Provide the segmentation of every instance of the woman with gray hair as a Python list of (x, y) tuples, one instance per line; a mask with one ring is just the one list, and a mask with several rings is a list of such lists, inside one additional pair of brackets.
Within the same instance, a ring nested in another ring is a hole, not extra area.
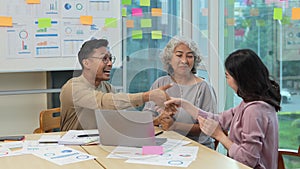
[[(216, 97), (213, 88), (203, 79), (195, 75), (197, 71), (197, 67), (201, 60), (200, 50), (195, 42), (187, 38), (180, 36), (174, 36), (168, 43), (161, 53), (161, 59), (165, 69), (168, 73), (168, 75), (159, 78), (152, 84), (151, 89), (155, 89), (168, 84), (173, 83), (174, 86), (165, 91), (172, 97), (178, 97), (189, 101), (198, 107), (207, 111), (216, 112)], [(161, 126), (163, 130), (173, 130), (190, 138), (208, 147), (213, 148), (213, 140), (208, 136), (201, 132), (198, 122), (183, 109), (179, 108), (179, 112), (174, 115), (170, 115), (170, 113), (157, 108), (154, 102), (149, 102), (145, 104), (144, 110), (153, 112), (154, 120), (154, 125)]]

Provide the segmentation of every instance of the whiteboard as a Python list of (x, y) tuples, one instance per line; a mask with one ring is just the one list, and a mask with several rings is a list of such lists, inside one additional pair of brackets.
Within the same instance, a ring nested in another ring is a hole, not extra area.
[[(82, 44), (89, 39), (98, 38), (103, 38), (109, 40), (109, 46), (112, 52), (117, 58), (116, 62), (114, 66), (121, 66), (122, 36), (122, 22), (120, 4), (120, 0), (41, 0), (39, 4), (27, 4), (25, 0), (15, 0), (11, 1), (0, 1), (0, 16), (12, 17), (13, 23), (12, 27), (0, 27), (0, 73), (11, 72), (51, 71), (62, 70), (74, 70), (81, 69), (77, 59), (78, 52)], [(79, 18), (82, 16), (92, 16), (92, 24), (82, 25)], [(40, 25), (42, 19), (50, 19), (51, 26), (45, 27)], [(112, 20), (115, 24), (109, 24)]]

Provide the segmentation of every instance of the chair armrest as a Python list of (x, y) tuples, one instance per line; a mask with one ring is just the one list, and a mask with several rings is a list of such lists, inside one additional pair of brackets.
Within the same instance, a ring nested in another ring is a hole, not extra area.
[(36, 128), (33, 133), (35, 134), (38, 133), (44, 133), (42, 129), (40, 128)]
[(300, 145), (297, 152), (297, 150), (285, 149), (280, 149), (278, 150), (279, 154), (284, 155), (299, 156), (300, 158)]

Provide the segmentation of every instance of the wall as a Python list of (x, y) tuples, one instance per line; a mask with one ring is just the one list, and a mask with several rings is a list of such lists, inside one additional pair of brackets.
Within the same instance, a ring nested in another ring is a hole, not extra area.
[[(47, 94), (43, 93), (44, 94), (35, 94), (13, 95), (0, 95), (0, 135), (24, 134), (33, 132), (33, 130), (39, 126), (38, 120), (40, 111), (47, 108)], [(1, 81), (0, 86), (0, 91), (15, 90), (45, 89), (46, 89), (46, 72), (30, 72), (26, 73), (0, 73), (0, 77)]]

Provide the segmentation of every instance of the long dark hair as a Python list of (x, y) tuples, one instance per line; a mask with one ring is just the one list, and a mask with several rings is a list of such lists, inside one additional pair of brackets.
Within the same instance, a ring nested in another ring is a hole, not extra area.
[(232, 53), (226, 58), (225, 63), (225, 67), (228, 73), (233, 77), (236, 82), (238, 88), (237, 93), (245, 102), (256, 101), (264, 101), (270, 104), (275, 107), (276, 111), (278, 111), (282, 108), (280, 106), (281, 98), (279, 84), (269, 78), (269, 72), (267, 68), (263, 63), (256, 53), (249, 49), (241, 49)]

